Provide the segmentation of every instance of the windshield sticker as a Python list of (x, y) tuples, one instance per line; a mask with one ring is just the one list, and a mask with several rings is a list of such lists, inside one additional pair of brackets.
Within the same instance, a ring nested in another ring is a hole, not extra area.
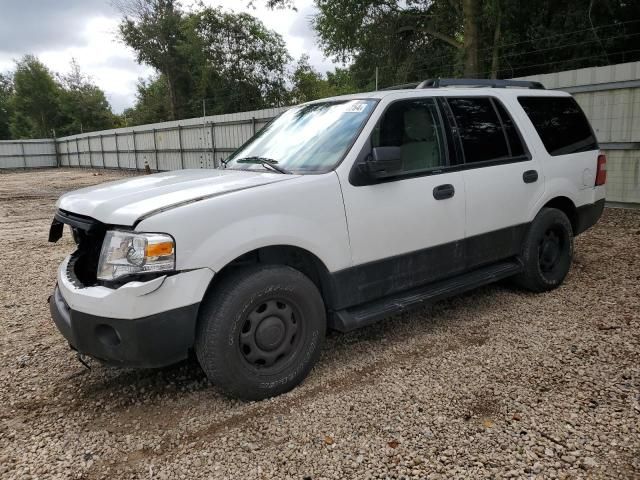
[(345, 107), (345, 112), (350, 113), (361, 113), (366, 109), (367, 105), (368, 104), (364, 103), (360, 102), (361, 103), (353, 103), (347, 104), (346, 109)]

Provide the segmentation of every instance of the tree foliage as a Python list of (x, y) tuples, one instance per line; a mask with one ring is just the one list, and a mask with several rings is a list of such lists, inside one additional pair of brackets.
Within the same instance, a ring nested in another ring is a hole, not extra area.
[(12, 115), (12, 106), (11, 101), (13, 93), (13, 84), (11, 76), (0, 73), (0, 140), (11, 139), (10, 123), (10, 119)]
[(48, 138), (55, 134), (57, 136), (110, 128), (116, 125), (116, 116), (112, 113), (103, 91), (93, 84), (80, 70), (76, 62), (72, 60), (71, 71), (68, 75), (55, 75), (33, 55), (26, 55), (17, 61), (15, 71), (11, 74), (0, 75), (0, 139), (15, 138)]
[(60, 87), (56, 82), (51, 72), (35, 57), (31, 55), (26, 55), (17, 62), (13, 78), (14, 90), (12, 100), (13, 114), (9, 124), (13, 138), (45, 138), (51, 136), (52, 130), (59, 124), (60, 112), (59, 104)]
[(67, 75), (58, 76), (60, 86), (61, 86), (59, 99), (61, 119), (59, 129), (55, 132), (59, 135), (68, 135), (80, 132), (101, 130), (113, 128), (117, 122), (103, 91), (91, 82), (89, 78), (81, 72), (76, 60), (71, 61), (71, 72)]
[[(169, 119), (182, 118), (202, 114), (201, 99), (208, 99), (205, 108), (208, 114), (224, 113), (282, 105), (287, 101), (286, 68), (291, 59), (281, 36), (267, 29), (259, 20), (248, 14), (226, 12), (219, 8), (212, 8), (201, 5), (191, 12), (183, 12), (175, 0), (134, 0), (126, 3), (125, 16), (119, 30), (125, 43), (135, 51), (139, 61), (155, 68), (159, 75), (154, 80), (138, 89), (138, 98), (144, 100), (138, 107), (149, 109), (150, 94), (159, 90), (158, 82), (164, 82), (167, 95)], [(130, 112), (133, 118), (146, 118), (144, 113)], [(153, 85), (153, 91), (147, 91)], [(158, 111), (159, 104), (154, 107)]]
[(168, 120), (171, 116), (169, 103), (167, 100), (167, 80), (160, 76), (146, 80), (140, 79), (137, 86), (136, 101), (135, 107), (126, 109), (123, 113), (123, 121), (125, 125), (139, 125), (158, 122)]
[[(494, 77), (506, 78), (632, 61), (640, 59), (640, 3), (623, 0), (490, 0), (314, 0), (318, 11), (313, 23), (324, 52), (337, 60), (350, 63), (350, 72), (359, 90), (374, 88), (376, 66), (378, 68), (381, 86), (420, 80), (425, 78), (445, 76)], [(264, 0), (271, 7), (291, 7), (291, 0)]]
[(338, 68), (333, 72), (327, 72), (326, 77), (316, 70), (309, 64), (309, 55), (303, 55), (298, 61), (291, 77), (292, 87), (290, 94), (290, 103), (297, 104), (317, 99), (346, 94), (353, 93), (357, 91), (356, 87), (353, 83), (351, 75), (347, 69)]

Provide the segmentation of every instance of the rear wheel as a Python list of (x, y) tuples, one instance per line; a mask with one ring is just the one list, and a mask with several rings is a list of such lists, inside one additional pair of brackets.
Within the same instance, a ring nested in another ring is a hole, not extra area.
[(552, 290), (561, 285), (569, 271), (573, 256), (573, 231), (570, 221), (562, 211), (552, 208), (544, 208), (538, 214), (532, 223), (523, 245), (522, 258), (524, 265), (524, 271), (516, 277), (516, 282), (525, 288), (537, 292)]
[(310, 279), (295, 269), (285, 266), (268, 266), (261, 265), (232, 272), (223, 279), (207, 297), (201, 310), (196, 341), (196, 354), (200, 364), (210, 380), (224, 390), (228, 395), (249, 400), (263, 399), (283, 393), (293, 388), (305, 378), (317, 360), (325, 334), (326, 324), (325, 308), (319, 291)]

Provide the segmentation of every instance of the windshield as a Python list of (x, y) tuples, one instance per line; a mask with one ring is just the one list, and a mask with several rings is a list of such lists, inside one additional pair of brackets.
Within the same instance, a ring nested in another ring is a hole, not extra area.
[(227, 161), (227, 168), (256, 170), (265, 168), (263, 158), (285, 171), (299, 173), (328, 171), (340, 162), (376, 104), (376, 100), (342, 100), (304, 105), (289, 109), (264, 128), (248, 142), (231, 155)]

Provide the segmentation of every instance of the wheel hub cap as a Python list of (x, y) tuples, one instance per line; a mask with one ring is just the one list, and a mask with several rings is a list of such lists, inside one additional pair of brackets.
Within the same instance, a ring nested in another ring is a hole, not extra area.
[(257, 346), (262, 350), (271, 351), (277, 348), (282, 342), (285, 336), (285, 327), (283, 322), (280, 318), (273, 316), (263, 319), (256, 329), (255, 337)]
[(299, 327), (301, 329), (296, 312), (293, 306), (284, 301), (276, 299), (272, 299), (261, 302), (246, 318), (239, 336), (239, 347), (244, 358), (252, 367), (262, 369), (277, 366), (290, 357), (300, 343)]

